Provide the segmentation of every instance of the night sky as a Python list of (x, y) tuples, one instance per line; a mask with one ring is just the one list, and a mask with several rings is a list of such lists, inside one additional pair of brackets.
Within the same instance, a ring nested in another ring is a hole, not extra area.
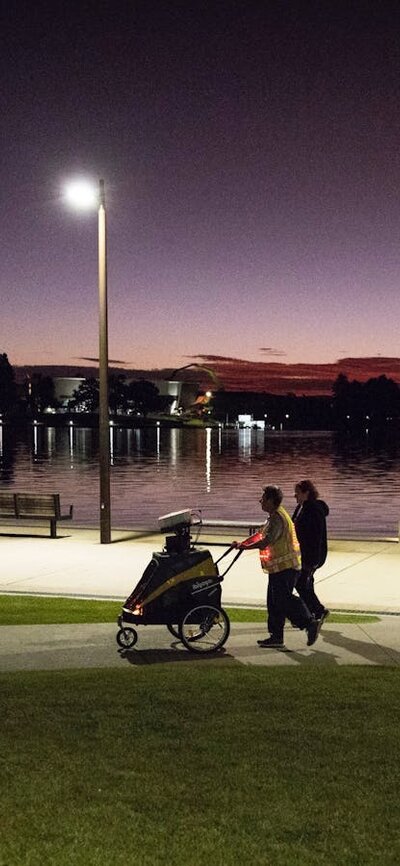
[(379, 370), (400, 379), (399, 346), (400, 296), (400, 149), (399, 145), (400, 7), (395, 3), (265, 2), (154, 2), (15, 2), (3, 4), (2, 41), (1, 291), (2, 297), (0, 350), (8, 353), (11, 364), (73, 364), (98, 355), (97, 306), (97, 216), (72, 212), (62, 199), (65, 180), (82, 176), (105, 179), (108, 211), (109, 333), (110, 358), (124, 361), (129, 368), (176, 368), (193, 360), (230, 373), (229, 386), (262, 388), (277, 363), (287, 391), (305, 369), (316, 381), (340, 359), (364, 359), (345, 363), (346, 372), (363, 378)]

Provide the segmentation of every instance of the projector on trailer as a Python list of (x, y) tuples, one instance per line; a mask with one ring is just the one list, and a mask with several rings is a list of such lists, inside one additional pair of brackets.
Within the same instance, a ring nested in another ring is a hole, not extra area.
[(175, 530), (186, 525), (186, 526), (191, 524), (191, 511), (189, 510), (171, 513), (159, 517), (158, 522), (160, 530), (165, 531)]

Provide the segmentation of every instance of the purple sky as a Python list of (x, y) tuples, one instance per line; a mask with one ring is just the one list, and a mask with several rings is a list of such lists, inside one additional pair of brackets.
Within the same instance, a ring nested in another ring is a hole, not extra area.
[(85, 356), (97, 357), (97, 216), (71, 213), (62, 202), (62, 182), (78, 175), (105, 178), (108, 207), (109, 247), (109, 357), (124, 360), (131, 367), (180, 367), (191, 357), (225, 356), (255, 362), (326, 363), (354, 356), (399, 356), (400, 275), (399, 7), (392, 3), (250, 2), (173, 2), (44, 2), (7, 4), (2, 23), (2, 129), (1, 288), (3, 297), (0, 346), (13, 364), (68, 363)]

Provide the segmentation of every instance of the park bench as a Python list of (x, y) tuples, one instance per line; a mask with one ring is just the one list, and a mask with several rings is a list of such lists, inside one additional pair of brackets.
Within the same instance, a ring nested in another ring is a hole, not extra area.
[(231, 530), (237, 529), (245, 529), (247, 532), (247, 536), (253, 535), (259, 528), (262, 523), (262, 518), (257, 521), (229, 519), (209, 519), (201, 517), (199, 521), (193, 520), (193, 526), (201, 526), (203, 528), (211, 528)]
[(69, 513), (61, 514), (60, 498), (60, 494), (26, 493), (15, 493), (0, 491), (0, 518), (10, 520), (49, 520), (50, 524), (50, 538), (57, 538), (57, 522), (73, 518), (73, 505), (69, 506)]

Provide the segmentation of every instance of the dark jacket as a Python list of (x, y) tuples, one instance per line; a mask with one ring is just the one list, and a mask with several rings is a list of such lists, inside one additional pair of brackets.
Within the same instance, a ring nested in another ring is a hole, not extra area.
[(327, 556), (327, 538), (326, 517), (329, 513), (329, 506), (322, 500), (318, 499), (316, 500), (306, 500), (302, 505), (298, 505), (293, 514), (293, 519), (301, 551), (302, 567), (307, 570), (318, 568), (324, 564)]

